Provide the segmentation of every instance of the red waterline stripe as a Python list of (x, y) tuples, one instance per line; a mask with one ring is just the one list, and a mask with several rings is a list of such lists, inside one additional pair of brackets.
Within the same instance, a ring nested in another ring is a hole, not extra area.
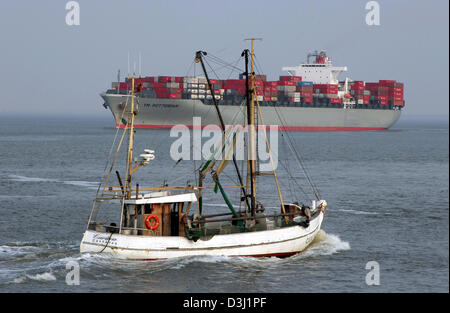
[[(310, 126), (278, 126), (278, 130), (297, 131), (363, 131), (382, 130), (386, 130), (386, 127), (332, 127)], [(138, 124), (133, 126), (136, 128), (147, 129), (170, 129), (172, 128), (177, 129), (181, 129), (185, 127), (189, 129), (193, 129), (195, 127), (192, 125), (188, 125), (184, 126), (178, 125), (156, 125)], [(203, 125), (205, 126), (201, 126), (201, 129), (209, 129), (216, 128), (216, 126), (213, 127), (207, 125)], [(116, 128), (125, 128), (125, 125), (121, 124), (116, 126)], [(270, 130), (270, 125), (266, 125), (266, 129)], [(221, 127), (217, 126), (218, 127), (221, 129)]]
[[(269, 254), (249, 255), (234, 255), (230, 257), (253, 257), (257, 258), (264, 257), (288, 257), (301, 253), (301, 251), (297, 251), (299, 252), (293, 252), (279, 253)], [(158, 259), (135, 259), (135, 261), (152, 261), (163, 260), (167, 260), (167, 258), (160, 258)]]

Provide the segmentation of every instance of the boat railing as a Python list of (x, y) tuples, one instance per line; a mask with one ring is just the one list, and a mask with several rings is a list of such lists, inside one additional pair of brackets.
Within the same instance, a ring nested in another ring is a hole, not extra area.
[(161, 232), (160, 229), (154, 230), (149, 229), (145, 228), (133, 227), (124, 227), (120, 228), (119, 226), (110, 225), (106, 225), (103, 223), (95, 222), (91, 222), (89, 226), (89, 230), (94, 230), (100, 232), (113, 233), (117, 233), (121, 232), (121, 234), (128, 235), (138, 235), (138, 231), (144, 232), (144, 230), (146, 234), (150, 236), (161, 236)]

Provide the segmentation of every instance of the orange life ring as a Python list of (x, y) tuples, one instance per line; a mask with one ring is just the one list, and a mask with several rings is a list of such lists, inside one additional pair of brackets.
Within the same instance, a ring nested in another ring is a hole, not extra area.
[[(151, 214), (149, 215), (148, 215), (145, 221), (146, 226), (148, 229), (155, 230), (159, 227), (159, 219), (156, 214)], [(155, 220), (155, 224), (152, 226), (150, 222), (151, 219), (153, 219)]]

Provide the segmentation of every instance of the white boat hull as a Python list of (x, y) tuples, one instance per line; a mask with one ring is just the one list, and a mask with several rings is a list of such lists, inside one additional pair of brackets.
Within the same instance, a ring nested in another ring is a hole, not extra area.
[(308, 227), (293, 226), (261, 231), (216, 235), (208, 240), (199, 239), (195, 242), (184, 237), (172, 236), (143, 236), (116, 234), (87, 230), (84, 234), (80, 247), (80, 252), (100, 253), (109, 253), (121, 258), (137, 260), (155, 260), (191, 256), (249, 256), (253, 257), (276, 256), (290, 256), (301, 252), (312, 242), (319, 231), (323, 220), (324, 213), (320, 212), (318, 216), (312, 219)]

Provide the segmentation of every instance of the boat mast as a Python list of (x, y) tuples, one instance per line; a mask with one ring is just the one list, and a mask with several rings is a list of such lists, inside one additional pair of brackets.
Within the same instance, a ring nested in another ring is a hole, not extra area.
[[(224, 122), (217, 103), (215, 98), (211, 83), (203, 61), (202, 55), (206, 55), (206, 52), (202, 51), (197, 51), (196, 54), (195, 61), (196, 63), (200, 62), (201, 66), (207, 80), (208, 85), (212, 98), (214, 106), (218, 115), (219, 121), (222, 128), (223, 134), (225, 137), (226, 126)], [(232, 157), (235, 170), (237, 174), (241, 189), (242, 194), (243, 193), (246, 204), (249, 209), (250, 205), (248, 201), (248, 197), (243, 183), (243, 181), (239, 170), (234, 151)], [(203, 187), (202, 182), (203, 180), (202, 173), (200, 173), (199, 187)], [(200, 200), (199, 204), (200, 208), (202, 203)], [(200, 199), (202, 192), (200, 188)]]
[(126, 183), (127, 181), (126, 190), (126, 198), (131, 200), (131, 193), (132, 175), (133, 171), (132, 167), (133, 157), (134, 132), (134, 115), (135, 117), (134, 102), (135, 98), (134, 95), (135, 81), (135, 77), (133, 73), (132, 79), (131, 90), (132, 88), (131, 95), (131, 102), (130, 119), (126, 126), (130, 130), (129, 137), (128, 147), (127, 160), (127, 172)]
[[(254, 60), (254, 40), (262, 40), (262, 38), (248, 38), (247, 40), (251, 40), (251, 71), (250, 75), (251, 79), (250, 94), (250, 101), (246, 103), (249, 104), (248, 114), (249, 142), (249, 147), (250, 151), (249, 156), (249, 162), (251, 190), (250, 196), (251, 198), (251, 212), (253, 216), (256, 214), (256, 157), (255, 134), (255, 83)], [(246, 55), (246, 65), (247, 67), (248, 61), (248, 49)], [(248, 69), (246, 68), (247, 74), (246, 78), (248, 82)], [(248, 83), (247, 84), (248, 89)]]

